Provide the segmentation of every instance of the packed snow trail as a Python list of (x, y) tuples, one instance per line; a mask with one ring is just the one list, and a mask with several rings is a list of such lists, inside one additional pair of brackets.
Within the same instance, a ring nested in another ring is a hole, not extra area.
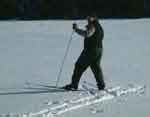
[[(63, 102), (58, 101), (57, 103), (56, 103), (52, 101), (47, 103), (47, 108), (42, 110), (39, 112), (35, 113), (31, 113), (30, 116), (43, 115), (48, 115), (49, 113), (50, 116), (60, 115), (64, 113), (88, 106), (93, 104), (100, 103), (104, 101), (109, 101), (107, 100), (115, 99), (115, 97), (120, 97), (121, 99), (121, 96), (131, 94), (131, 93), (136, 95), (138, 93), (144, 92), (145, 88), (145, 86), (140, 86), (136, 85), (128, 86), (127, 88), (123, 88), (119, 86), (114, 87), (112, 88), (108, 88), (108, 89), (103, 91), (99, 91), (95, 89), (93, 84), (84, 83), (83, 86), (82, 84), (83, 89), (87, 89), (83, 92), (79, 92), (79, 95), (83, 97), (67, 100)], [(91, 88), (92, 87), (94, 88)]]

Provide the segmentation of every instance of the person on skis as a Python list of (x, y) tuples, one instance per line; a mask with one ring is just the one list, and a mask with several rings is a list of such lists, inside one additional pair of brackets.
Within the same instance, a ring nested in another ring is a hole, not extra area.
[(63, 87), (64, 89), (69, 90), (77, 90), (78, 88), (79, 82), (82, 75), (85, 70), (89, 67), (90, 67), (95, 77), (97, 84), (98, 89), (100, 90), (104, 90), (105, 86), (105, 82), (104, 82), (102, 70), (100, 65), (102, 56), (103, 48), (103, 44), (102, 42), (104, 37), (104, 33), (103, 29), (98, 20), (95, 16), (89, 16), (87, 19), (88, 24), (86, 26), (86, 30), (80, 29), (76, 23), (73, 24), (73, 30), (78, 34), (84, 37), (84, 48), (81, 53), (78, 59), (75, 64), (75, 67), (73, 72), (72, 79), (71, 83)]

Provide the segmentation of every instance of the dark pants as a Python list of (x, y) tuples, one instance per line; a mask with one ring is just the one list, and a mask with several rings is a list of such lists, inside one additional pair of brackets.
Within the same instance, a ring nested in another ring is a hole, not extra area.
[(85, 70), (89, 67), (90, 67), (95, 77), (97, 84), (97, 85), (101, 86), (99, 85), (105, 85), (103, 78), (103, 75), (102, 70), (100, 66), (100, 63), (102, 55), (102, 49), (100, 49), (96, 52), (97, 51), (91, 52), (90, 52), (83, 50), (77, 61), (75, 65), (75, 67), (72, 77), (72, 83), (71, 83), (74, 87), (78, 87), (79, 82), (82, 75)]

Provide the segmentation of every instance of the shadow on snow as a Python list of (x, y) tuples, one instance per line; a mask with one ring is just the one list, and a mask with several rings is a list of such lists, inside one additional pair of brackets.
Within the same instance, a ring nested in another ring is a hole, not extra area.
[(54, 88), (40, 88), (34, 87), (31, 87), (27, 88), (23, 88), (23, 91), (0, 91), (0, 95), (15, 95), (28, 94), (34, 94), (47, 93), (53, 93), (62, 92), (66, 92), (66, 90), (57, 88), (58, 89)]

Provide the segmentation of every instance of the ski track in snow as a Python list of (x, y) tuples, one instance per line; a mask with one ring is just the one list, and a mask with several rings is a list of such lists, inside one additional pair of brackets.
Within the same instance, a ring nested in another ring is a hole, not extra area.
[[(79, 95), (83, 97), (71, 100), (67, 100), (63, 102), (59, 102), (59, 101), (56, 103), (52, 101), (47, 103), (47, 108), (40, 111), (39, 112), (31, 113), (22, 114), (23, 117), (43, 116), (49, 117), (53, 117), (57, 115), (57, 116), (70, 111), (77, 110), (77, 109), (85, 107), (91, 105), (103, 102), (103, 101), (107, 101), (113, 99), (117, 97), (121, 98), (121, 96), (126, 95), (126, 96), (131, 93), (136, 95), (138, 93), (144, 92), (145, 88), (145, 86), (137, 86), (132, 85), (132, 87), (128, 86), (127, 88), (122, 88), (118, 86), (113, 88), (108, 89), (108, 91), (103, 91), (99, 92), (92, 88), (86, 89), (86, 97), (85, 95), (85, 91), (83, 95), (82, 93), (84, 92), (80, 92)], [(100, 111), (98, 110), (93, 109), (92, 113), (94, 114)], [(91, 93), (92, 91), (96, 91), (92, 93)], [(84, 88), (86, 88), (85, 86)]]

